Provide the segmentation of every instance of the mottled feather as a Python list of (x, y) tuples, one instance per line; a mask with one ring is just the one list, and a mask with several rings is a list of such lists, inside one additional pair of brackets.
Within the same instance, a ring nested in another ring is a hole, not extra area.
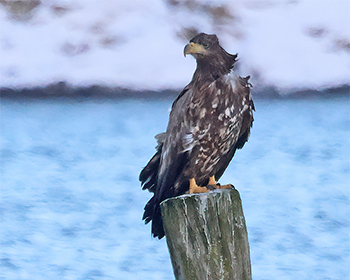
[(152, 221), (152, 233), (154, 237), (163, 238), (164, 232), (159, 203), (168, 198), (183, 194), (189, 190), (189, 178), (195, 178), (198, 185), (205, 186), (208, 182), (208, 178), (214, 175), (217, 180), (221, 177), (235, 153), (236, 149), (241, 149), (249, 137), (253, 119), (254, 104), (251, 98), (249, 77), (243, 78), (239, 77), (232, 69), (236, 60), (236, 55), (229, 54), (220, 46), (216, 36), (200, 33), (189, 42), (203, 45), (204, 52), (193, 54), (197, 62), (197, 67), (191, 82), (183, 89), (173, 103), (166, 132), (157, 136), (158, 144), (156, 153), (142, 171), (139, 178), (142, 183), (142, 187), (154, 193), (153, 198), (146, 204), (143, 218), (146, 223)]

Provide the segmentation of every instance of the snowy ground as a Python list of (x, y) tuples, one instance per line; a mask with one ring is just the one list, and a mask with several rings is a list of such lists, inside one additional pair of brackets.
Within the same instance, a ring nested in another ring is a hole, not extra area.
[(159, 0), (134, 0), (130, 1), (88, 0), (24, 0), (20, 1), (2, 0), (0, 4), (0, 87), (10, 87), (19, 88), (46, 85), (63, 81), (78, 86), (102, 85), (128, 88), (153, 90), (182, 88), (189, 82), (195, 66), (194, 58), (183, 59), (182, 51), (185, 44), (196, 32), (214, 33), (218, 35), (223, 46), (230, 52), (239, 54), (240, 62), (239, 71), (243, 76), (251, 75), (253, 84), (257, 87), (271, 86), (281, 90), (330, 88), (350, 84), (350, 16), (350, 2), (346, 0), (234, 0), (201, 0), (195, 1)]
[[(151, 239), (149, 226), (143, 225), (141, 218), (144, 205), (151, 195), (141, 190), (137, 179), (138, 173), (152, 155), (156, 144), (153, 136), (165, 129), (171, 100), (155, 101), (118, 100), (100, 101), (15, 101), (1, 100), (1, 172), (0, 235), (1, 245), (0, 280), (23, 279), (173, 279), (171, 266), (165, 242)], [(349, 278), (349, 192), (350, 152), (349, 95), (332, 99), (274, 100), (256, 100), (256, 113), (251, 138), (242, 151), (238, 152), (222, 179), (221, 183), (233, 183), (241, 194), (249, 235), (254, 280), (324, 279), (343, 280)]]

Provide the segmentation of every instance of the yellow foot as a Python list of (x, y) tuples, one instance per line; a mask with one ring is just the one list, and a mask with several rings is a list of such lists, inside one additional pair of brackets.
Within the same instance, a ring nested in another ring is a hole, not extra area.
[(194, 178), (191, 178), (190, 181), (189, 193), (191, 194), (198, 193), (206, 193), (210, 191), (205, 187), (201, 187), (197, 185)]
[(234, 189), (234, 186), (230, 184), (225, 185), (221, 186), (220, 184), (216, 182), (215, 177), (215, 175), (214, 175), (210, 177), (209, 180), (207, 188), (211, 190), (220, 189)]
[(231, 184), (226, 184), (228, 185), (219, 186), (219, 189), (235, 189), (233, 185)]

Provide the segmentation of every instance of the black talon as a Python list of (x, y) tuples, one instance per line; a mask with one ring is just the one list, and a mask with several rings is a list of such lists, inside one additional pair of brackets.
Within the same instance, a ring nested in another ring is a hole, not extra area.
[(207, 185), (206, 188), (211, 191), (212, 190), (214, 190), (218, 188), (214, 185)]

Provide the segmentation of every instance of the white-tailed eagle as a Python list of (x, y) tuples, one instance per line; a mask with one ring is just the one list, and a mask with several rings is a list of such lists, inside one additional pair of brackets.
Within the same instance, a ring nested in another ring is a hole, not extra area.
[(160, 209), (160, 203), (165, 199), (187, 193), (207, 192), (211, 189), (220, 187), (217, 181), (222, 175), (235, 153), (236, 149), (240, 149), (247, 142), (252, 124), (254, 106), (250, 92), (249, 76), (241, 79), (233, 70), (237, 55), (228, 54), (219, 44), (217, 36), (200, 33), (193, 38), (184, 48), (184, 55), (190, 54), (195, 57), (197, 64), (192, 80), (180, 93), (173, 103), (166, 132), (157, 135), (158, 144), (156, 153), (141, 172), (139, 177), (143, 189), (147, 189), (154, 194), (145, 207), (143, 218), (146, 223), (152, 221), (152, 233), (154, 237), (162, 238), (164, 234), (163, 224)]

